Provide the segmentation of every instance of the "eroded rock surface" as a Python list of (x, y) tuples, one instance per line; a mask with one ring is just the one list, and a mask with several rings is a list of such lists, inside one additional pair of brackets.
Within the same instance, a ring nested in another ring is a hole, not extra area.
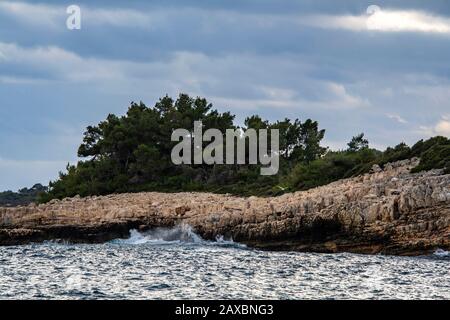
[(250, 197), (246, 198), (206, 193), (178, 193), (174, 194), (154, 193), (119, 194), (99, 197), (70, 198), (45, 204), (14, 208), (0, 208), (0, 244), (6, 245), (58, 239), (74, 242), (100, 242), (119, 237), (127, 237), (131, 228), (143, 230), (155, 227), (170, 227), (180, 223), (187, 223), (202, 237), (212, 239), (220, 235), (263, 249), (326, 252), (343, 251), (365, 253), (406, 254), (413, 255), (427, 253), (438, 248), (448, 250), (450, 246), (450, 175), (443, 175), (441, 169), (415, 174), (409, 172), (418, 163), (416, 158), (386, 165), (384, 170), (378, 167), (370, 174), (338, 181), (331, 184), (306, 191), (287, 194), (271, 198)]

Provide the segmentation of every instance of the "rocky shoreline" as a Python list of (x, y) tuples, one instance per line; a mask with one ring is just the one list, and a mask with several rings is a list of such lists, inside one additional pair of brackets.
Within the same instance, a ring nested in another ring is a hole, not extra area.
[(411, 174), (409, 170), (418, 164), (418, 158), (385, 165), (384, 169), (374, 165), (373, 173), (339, 181), (307, 191), (292, 193), (273, 198), (241, 197), (203, 193), (155, 193), (117, 194), (108, 196), (54, 200), (46, 204), (12, 208), (0, 208), (0, 245), (12, 245), (49, 240), (90, 243), (101, 243), (112, 239), (129, 237), (129, 229), (147, 230), (158, 227), (171, 227), (181, 224), (189, 224), (196, 233), (206, 239), (214, 239), (220, 235), (259, 249), (274, 250), (290, 250), (314, 252), (349, 252), (371, 254), (418, 255), (427, 254), (439, 248), (450, 250), (450, 175), (446, 175), (440, 170)]

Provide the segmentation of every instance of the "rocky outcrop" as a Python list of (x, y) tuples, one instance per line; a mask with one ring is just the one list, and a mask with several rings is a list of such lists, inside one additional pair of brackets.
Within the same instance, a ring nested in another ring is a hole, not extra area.
[(440, 169), (411, 175), (410, 169), (418, 164), (416, 158), (373, 168), (372, 173), (340, 181), (306, 191), (287, 194), (271, 198), (250, 197), (246, 198), (206, 193), (179, 193), (175, 194), (153, 193), (120, 194), (98, 197), (70, 198), (59, 201), (54, 200), (46, 204), (15, 208), (0, 208), (0, 244), (7, 245), (57, 239), (75, 242), (101, 242), (120, 237), (127, 237), (131, 228), (143, 230), (156, 227), (169, 227), (182, 223), (188, 224), (201, 236), (210, 240), (221, 235), (257, 248), (275, 250), (292, 250), (322, 252), (336, 252), (343, 251), (363, 253), (405, 254), (412, 255), (427, 253), (438, 248), (448, 250), (450, 246), (450, 175), (444, 175)]

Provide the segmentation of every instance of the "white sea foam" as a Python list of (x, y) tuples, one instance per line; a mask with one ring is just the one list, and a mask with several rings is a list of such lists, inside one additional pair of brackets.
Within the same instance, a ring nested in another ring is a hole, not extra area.
[(215, 241), (204, 240), (193, 231), (192, 227), (186, 224), (182, 224), (171, 228), (157, 228), (144, 232), (140, 232), (134, 229), (130, 230), (130, 237), (127, 239), (116, 239), (111, 242), (117, 244), (140, 245), (144, 244), (163, 245), (179, 244), (198, 245), (211, 245), (235, 247), (247, 247), (243, 244), (236, 243), (231, 239), (226, 239), (222, 236), (217, 236)]
[(437, 249), (434, 253), (435, 256), (442, 257), (448, 257), (449, 255), (449, 251), (446, 251), (442, 249)]

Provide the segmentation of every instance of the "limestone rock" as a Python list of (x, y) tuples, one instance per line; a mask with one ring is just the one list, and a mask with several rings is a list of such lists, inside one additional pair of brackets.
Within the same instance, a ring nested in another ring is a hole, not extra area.
[(381, 168), (378, 164), (374, 164), (371, 169), (371, 173), (377, 173), (383, 171)]

